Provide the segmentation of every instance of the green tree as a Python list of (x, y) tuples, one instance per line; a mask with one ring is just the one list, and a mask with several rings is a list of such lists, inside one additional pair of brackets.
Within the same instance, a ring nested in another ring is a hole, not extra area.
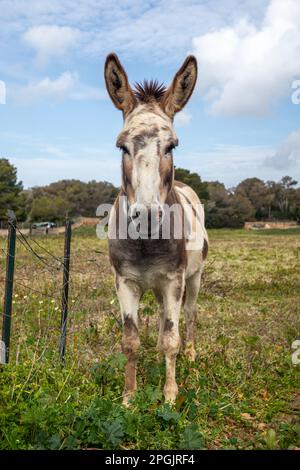
[(209, 194), (209, 201), (206, 202), (205, 207), (206, 226), (209, 228), (219, 228), (223, 227), (234, 228), (238, 228), (243, 227), (245, 221), (251, 219), (255, 214), (255, 210), (249, 199), (242, 194), (237, 193), (233, 193), (226, 189), (223, 183), (216, 181), (207, 183)]
[(6, 220), (7, 216), (7, 210), (10, 209), (14, 211), (16, 215), (19, 220), (24, 220), (25, 216), (25, 212), (26, 198), (23, 192), (23, 186), (21, 181), (17, 182), (17, 169), (10, 163), (8, 159), (2, 158), (0, 160), (0, 220)]
[(293, 190), (293, 196), (291, 202), (290, 211), (291, 217), (299, 223), (300, 223), (300, 188), (298, 188)]
[(32, 188), (29, 194), (30, 218), (31, 221), (37, 221), (44, 220), (55, 221), (64, 220), (65, 216), (72, 217), (84, 216), (91, 217), (95, 217), (97, 207), (103, 203), (112, 203), (114, 200), (118, 191), (111, 183), (105, 182), (99, 182), (93, 181), (86, 183), (76, 180), (62, 180), (57, 182), (52, 183), (47, 186)]
[(294, 186), (296, 186), (298, 182), (291, 177), (289, 176), (284, 176), (279, 183), (282, 189), (282, 195), (284, 212), (288, 215), (289, 213), (290, 204), (293, 198), (295, 189), (294, 190)]
[(205, 200), (209, 199), (209, 194), (206, 182), (202, 182), (201, 177), (196, 173), (191, 173), (189, 170), (181, 168), (175, 168), (175, 180), (180, 181), (190, 186), (196, 193), (200, 199), (200, 200)]
[(33, 199), (30, 215), (30, 220), (38, 222), (39, 221), (56, 221), (63, 220), (69, 215), (68, 210), (68, 204), (61, 196), (53, 197), (44, 195)]
[(290, 218), (299, 219), (299, 188), (294, 188), (298, 184), (296, 180), (289, 176), (285, 176), (278, 182), (268, 182), (272, 189), (273, 195), (274, 195), (272, 203), (272, 217), (281, 219)]
[(257, 219), (269, 218), (271, 214), (271, 205), (274, 198), (274, 194), (272, 192), (272, 187), (267, 184), (263, 181), (258, 178), (254, 177), (255, 178), (248, 178), (239, 183), (235, 190), (235, 194), (248, 198), (255, 210), (255, 215)]

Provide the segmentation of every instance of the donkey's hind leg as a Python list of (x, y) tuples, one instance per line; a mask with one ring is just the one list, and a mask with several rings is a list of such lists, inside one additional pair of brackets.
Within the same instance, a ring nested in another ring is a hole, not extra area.
[(194, 361), (196, 356), (194, 341), (194, 329), (195, 319), (197, 311), (197, 299), (200, 287), (202, 268), (189, 278), (186, 280), (186, 286), (184, 306), (184, 310), (186, 322), (186, 337), (185, 348), (184, 353), (190, 361)]
[(127, 406), (129, 401), (132, 397), (136, 389), (136, 375), (137, 353), (140, 343), (138, 328), (138, 311), (140, 298), (142, 293), (140, 287), (132, 281), (117, 275), (116, 282), (116, 288), (121, 310), (123, 326), (122, 350), (127, 359), (127, 363), (125, 367), (125, 383), (123, 397), (123, 404)]

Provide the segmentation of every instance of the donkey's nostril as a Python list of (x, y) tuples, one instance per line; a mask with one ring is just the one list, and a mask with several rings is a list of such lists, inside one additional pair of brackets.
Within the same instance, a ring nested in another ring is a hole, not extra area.
[(135, 211), (131, 216), (132, 219), (138, 219), (136, 218), (140, 217), (140, 211)]
[(156, 210), (156, 217), (160, 224), (161, 222), (162, 224), (163, 218), (164, 220), (165, 211), (163, 207), (163, 205), (159, 204)]
[(163, 219), (165, 214), (165, 210), (164, 210), (163, 206), (160, 206), (159, 211), (159, 215), (160, 219)]
[(139, 204), (135, 203), (134, 205), (133, 203), (129, 210), (129, 215), (132, 220), (134, 220), (140, 217), (141, 213), (141, 206)]

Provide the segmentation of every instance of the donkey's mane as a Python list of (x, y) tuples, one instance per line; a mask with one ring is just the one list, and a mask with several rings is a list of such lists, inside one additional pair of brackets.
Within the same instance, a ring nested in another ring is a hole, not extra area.
[(142, 82), (136, 82), (135, 85), (134, 94), (138, 101), (145, 103), (148, 103), (152, 101), (157, 101), (157, 102), (161, 101), (167, 90), (166, 86), (162, 83), (160, 83), (156, 80), (145, 80)]

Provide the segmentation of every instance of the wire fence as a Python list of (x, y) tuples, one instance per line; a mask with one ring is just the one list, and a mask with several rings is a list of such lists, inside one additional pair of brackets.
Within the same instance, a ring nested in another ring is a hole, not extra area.
[[(64, 363), (65, 355), (81, 364), (87, 360), (94, 360), (101, 357), (101, 346), (110, 337), (110, 344), (105, 344), (105, 351), (117, 348), (114, 336), (120, 332), (121, 322), (118, 316), (117, 304), (114, 293), (112, 278), (108, 273), (110, 272), (108, 258), (105, 250), (91, 249), (91, 246), (78, 238), (71, 243), (71, 223), (67, 223), (65, 233), (52, 237), (41, 237), (24, 234), (15, 222), (10, 221), (8, 237), (0, 239), (0, 294), (4, 299), (2, 317), (2, 337), (0, 363), (18, 363), (33, 357), (37, 359), (46, 358)], [(12, 231), (15, 237), (15, 251), (11, 250)], [(13, 273), (7, 272), (12, 261), (14, 265)]]

